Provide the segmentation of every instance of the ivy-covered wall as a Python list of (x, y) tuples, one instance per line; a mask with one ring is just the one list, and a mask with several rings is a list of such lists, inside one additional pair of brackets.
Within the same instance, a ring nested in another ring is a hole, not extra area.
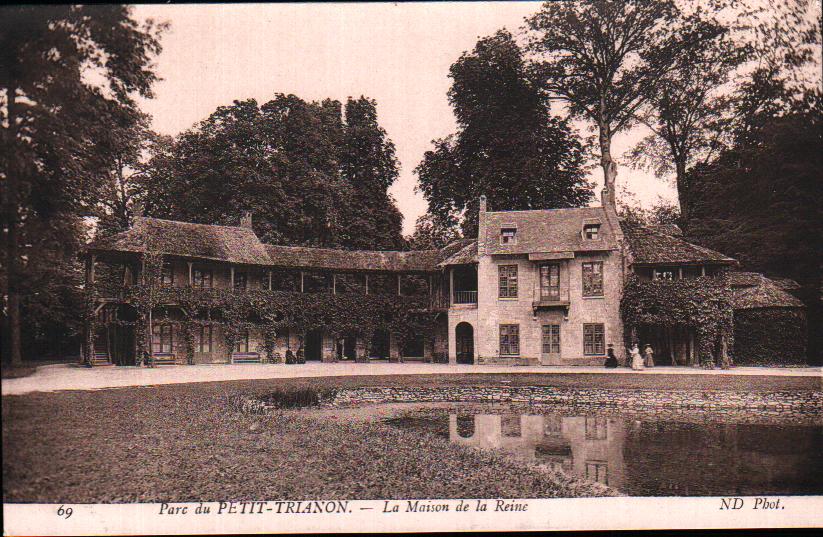
[(690, 327), (696, 331), (699, 360), (704, 367), (727, 367), (731, 365), (731, 355), (722, 352), (724, 342), (729, 352), (733, 347), (733, 310), (731, 300), (731, 289), (725, 276), (721, 275), (714, 277), (709, 276), (678, 280), (660, 280), (644, 281), (633, 275), (627, 281), (621, 301), (621, 314), (624, 324), (624, 335), (627, 347), (634, 343), (632, 339), (638, 326), (649, 325), (667, 328)]
[(734, 315), (734, 355), (736, 365), (771, 365), (806, 364), (806, 351), (807, 329), (805, 313), (800, 308), (769, 308), (767, 309), (753, 309), (736, 311)]

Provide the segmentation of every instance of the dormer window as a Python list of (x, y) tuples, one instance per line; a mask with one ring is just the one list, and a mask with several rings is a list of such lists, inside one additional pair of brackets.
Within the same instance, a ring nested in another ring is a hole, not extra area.
[(590, 240), (598, 240), (599, 236), (600, 224), (585, 224), (583, 230), (583, 234), (585, 239)]
[(502, 227), (500, 233), (500, 243), (504, 245), (513, 245), (517, 243), (517, 229), (514, 227)]

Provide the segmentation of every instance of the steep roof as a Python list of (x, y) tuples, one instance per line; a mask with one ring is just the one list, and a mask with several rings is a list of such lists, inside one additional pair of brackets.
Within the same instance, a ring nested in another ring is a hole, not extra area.
[(199, 224), (150, 218), (136, 218), (133, 226), (128, 230), (93, 242), (87, 246), (88, 251), (142, 253), (149, 249), (162, 254), (205, 259), (241, 264), (295, 268), (364, 271), (411, 272), (434, 272), (439, 270), (437, 264), (442, 257), (439, 250), (410, 251), (353, 251), (338, 249), (287, 246), (263, 244), (251, 229), (246, 227)]
[(734, 309), (779, 308), (801, 308), (805, 306), (801, 301), (784, 291), (779, 284), (758, 273), (746, 272), (731, 272), (727, 273), (732, 290), (732, 302)]
[(338, 249), (302, 247), (271, 245), (266, 245), (271, 265), (280, 267), (297, 268), (331, 269), (345, 271), (428, 272), (437, 271), (438, 250), (403, 251), (354, 251)]
[(477, 240), (473, 239), (461, 239), (451, 243), (440, 250), (440, 262), (437, 264), (441, 267), (452, 265), (471, 264), (478, 262), (478, 257)]
[(269, 258), (265, 247), (251, 229), (243, 227), (200, 224), (151, 218), (138, 217), (131, 228), (123, 232), (93, 242), (88, 246), (88, 250), (99, 251), (143, 253), (149, 249), (158, 253), (223, 261), (241, 264), (264, 265), (269, 264)]
[[(558, 253), (563, 252), (604, 251), (617, 249), (617, 239), (610, 225), (608, 217), (603, 207), (586, 207), (561, 209), (487, 212), (485, 223), (486, 231), (485, 236), (479, 239), (484, 241), (486, 254), (496, 254)], [(599, 240), (585, 240), (582, 235), (583, 226), (590, 223), (600, 223)], [(500, 244), (500, 228), (517, 227), (516, 244)]]
[(683, 239), (646, 226), (642, 226), (621, 221), (621, 227), (632, 255), (632, 263), (637, 264), (683, 264), (698, 263), (721, 264), (736, 264), (736, 260), (716, 251), (693, 244)]

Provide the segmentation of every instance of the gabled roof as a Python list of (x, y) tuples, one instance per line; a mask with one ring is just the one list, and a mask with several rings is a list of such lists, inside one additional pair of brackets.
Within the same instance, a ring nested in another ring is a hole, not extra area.
[[(502, 254), (555, 253), (564, 252), (603, 251), (618, 249), (617, 239), (609, 223), (608, 215), (603, 207), (586, 207), (582, 208), (489, 212), (485, 213), (485, 237), (479, 238), (484, 242), (486, 254)], [(517, 227), (516, 244), (500, 244), (500, 229), (510, 227)], [(584, 224), (601, 224), (598, 240), (584, 240), (582, 233)]]
[(473, 264), (478, 262), (478, 257), (477, 240), (473, 239), (460, 239), (451, 243), (440, 250), (440, 261), (437, 266), (444, 267), (452, 265)]
[(720, 264), (727, 265), (736, 264), (736, 260), (716, 251), (693, 244), (679, 237), (667, 234), (657, 229), (621, 221), (621, 227), (632, 255), (632, 263), (636, 265), (675, 264)]
[(422, 272), (434, 272), (438, 270), (437, 263), (439, 255), (439, 250), (401, 251), (355, 251), (338, 249), (266, 245), (271, 265), (286, 268), (331, 269), (342, 271)]
[(801, 308), (805, 305), (799, 300), (786, 292), (774, 281), (758, 273), (748, 272), (729, 272), (727, 276), (732, 289), (732, 302), (734, 309), (780, 308)]
[(149, 250), (164, 254), (223, 261), (241, 264), (266, 265), (270, 261), (265, 247), (251, 229), (243, 227), (200, 224), (151, 218), (137, 217), (130, 229), (112, 236), (94, 241), (88, 246), (88, 250), (97, 251), (142, 253)]

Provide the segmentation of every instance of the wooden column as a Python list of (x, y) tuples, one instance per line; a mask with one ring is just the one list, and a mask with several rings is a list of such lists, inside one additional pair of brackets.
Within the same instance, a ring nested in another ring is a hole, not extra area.
[(369, 293), (369, 279), (368, 274), (365, 274), (365, 294), (368, 295)]
[(272, 289), (272, 272), (270, 269), (268, 272), (268, 290), (271, 291)]
[(235, 282), (235, 270), (234, 266), (230, 266), (230, 289), (234, 290)]
[(401, 275), (399, 272), (396, 276), (397, 282), (397, 294), (398, 296), (402, 296), (401, 291)]
[(333, 294), (336, 294), (336, 273), (333, 273), (332, 276), (332, 288)]
[(188, 282), (189, 286), (193, 286), (193, 263), (190, 261), (187, 262), (188, 270)]
[(449, 303), (451, 307), (454, 303), (455, 294), (454, 285), (454, 268), (450, 266), (449, 271), (450, 284), (449, 291), (450, 298)]
[(681, 280), (683, 279), (683, 271), (682, 267), (678, 267), (678, 279)]
[(701, 265), (701, 276), (706, 276), (706, 272), (705, 265)]
[(95, 273), (96, 257), (95, 255), (91, 255), (88, 260), (87, 273), (87, 280), (89, 284), (95, 283)]
[(300, 292), (303, 293), (304, 291), (304, 272), (302, 271), (300, 271)]

